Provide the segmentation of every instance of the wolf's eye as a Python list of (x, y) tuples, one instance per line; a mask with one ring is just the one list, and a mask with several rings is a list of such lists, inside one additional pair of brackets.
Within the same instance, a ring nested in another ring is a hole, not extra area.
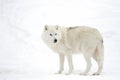
[(51, 36), (52, 36), (52, 34), (48, 34)]
[(57, 33), (54, 34), (57, 35)]

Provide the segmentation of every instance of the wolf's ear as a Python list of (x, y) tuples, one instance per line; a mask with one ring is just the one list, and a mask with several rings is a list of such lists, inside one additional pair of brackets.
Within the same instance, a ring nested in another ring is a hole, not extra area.
[(57, 24), (56, 26), (56, 30), (58, 30), (59, 26)]
[(48, 30), (48, 26), (46, 24), (44, 30)]

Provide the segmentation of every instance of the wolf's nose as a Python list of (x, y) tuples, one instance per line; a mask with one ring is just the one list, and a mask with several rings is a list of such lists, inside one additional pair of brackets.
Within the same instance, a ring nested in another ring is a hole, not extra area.
[(58, 42), (57, 41), (57, 39), (54, 39), (54, 43)]

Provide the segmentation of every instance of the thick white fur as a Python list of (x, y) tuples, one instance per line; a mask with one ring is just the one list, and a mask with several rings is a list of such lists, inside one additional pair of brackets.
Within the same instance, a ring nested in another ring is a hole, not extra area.
[[(71, 28), (67, 27), (63, 27), (55, 25), (46, 25), (42, 35), (43, 40), (48, 46), (49, 47), (59, 55), (60, 65), (58, 73), (62, 73), (64, 69), (64, 60), (65, 56), (67, 57), (69, 68), (69, 70), (67, 74), (68, 74), (72, 73), (73, 67), (72, 58), (72, 54), (77, 53), (83, 53), (84, 57), (86, 61), (87, 65), (85, 72), (81, 73), (84, 75), (85, 75), (89, 72), (92, 65), (91, 62), (91, 58), (92, 58), (96, 61), (98, 65), (98, 69), (97, 72), (94, 73), (94, 75), (99, 75), (101, 73), (103, 66), (103, 40), (101, 35), (99, 31), (96, 29), (84, 26), (80, 26)], [(54, 39), (55, 39), (59, 40), (55, 43), (54, 44)], [(54, 34), (57, 33), (57, 35)], [(52, 34), (52, 36), (49, 35)]]

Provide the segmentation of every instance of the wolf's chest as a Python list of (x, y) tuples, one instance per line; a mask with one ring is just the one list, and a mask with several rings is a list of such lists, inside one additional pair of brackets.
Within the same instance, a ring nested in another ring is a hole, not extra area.
[(63, 45), (62, 43), (58, 45), (54, 48), (54, 50), (55, 52), (65, 54), (63, 53), (67, 53), (69, 50), (70, 49), (66, 47), (64, 43)]

